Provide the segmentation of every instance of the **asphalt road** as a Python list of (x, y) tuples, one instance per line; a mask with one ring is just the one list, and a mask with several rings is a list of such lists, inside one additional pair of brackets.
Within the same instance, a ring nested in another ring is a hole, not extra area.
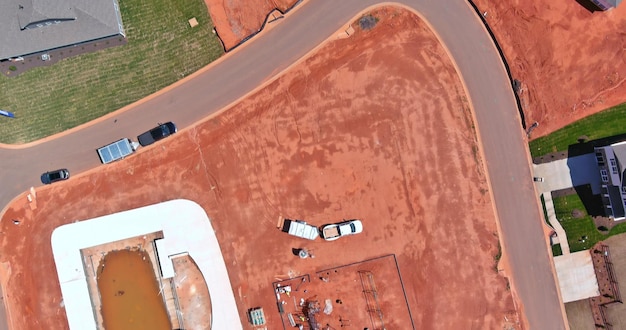
[[(566, 329), (565, 318), (543, 232), (537, 194), (533, 186), (527, 147), (512, 89), (501, 60), (477, 13), (463, 0), (402, 0), (398, 2), (414, 9), (427, 21), (449, 52), (464, 82), (474, 110), (497, 215), (501, 228), (503, 249), (509, 258), (516, 291), (524, 306), (524, 313), (532, 329)], [(224, 57), (215, 65), (174, 88), (113, 117), (28, 148), (12, 149), (0, 149), (0, 181), (3, 187), (0, 193), (0, 205), (5, 206), (13, 198), (31, 187), (40, 185), (38, 176), (47, 170), (65, 167), (74, 175), (100, 165), (95, 149), (123, 137), (135, 138), (137, 134), (154, 126), (158, 122), (175, 121), (181, 129), (188, 126), (231, 103), (282, 71), (321, 43), (368, 6), (382, 2), (382, 0), (311, 0), (303, 4), (286, 18), (277, 22), (275, 27), (257, 36), (235, 52)]]

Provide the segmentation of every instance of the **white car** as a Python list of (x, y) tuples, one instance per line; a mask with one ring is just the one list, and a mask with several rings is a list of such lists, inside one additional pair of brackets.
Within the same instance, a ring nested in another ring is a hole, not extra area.
[(341, 237), (346, 236), (357, 234), (363, 232), (363, 226), (361, 221), (357, 219), (353, 219), (339, 223), (326, 225), (322, 229), (322, 236), (324, 240), (330, 241), (335, 240)]

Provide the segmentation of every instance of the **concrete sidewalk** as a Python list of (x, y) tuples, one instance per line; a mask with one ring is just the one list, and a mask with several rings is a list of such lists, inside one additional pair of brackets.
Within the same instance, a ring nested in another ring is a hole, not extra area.
[(569, 245), (567, 238), (566, 233), (560, 223), (556, 217), (551, 193), (549, 192), (545, 192), (542, 194), (544, 201), (546, 210), (548, 217), (548, 221), (553, 228), (557, 234), (558, 239), (560, 244), (563, 255), (567, 255), (570, 254), (570, 250)]

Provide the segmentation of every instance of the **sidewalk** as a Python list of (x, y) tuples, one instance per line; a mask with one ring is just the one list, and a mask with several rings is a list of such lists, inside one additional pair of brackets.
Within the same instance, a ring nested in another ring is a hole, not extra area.
[(570, 254), (570, 250), (569, 245), (567, 238), (566, 233), (556, 217), (551, 193), (549, 192), (545, 192), (542, 194), (544, 201), (546, 210), (548, 217), (548, 221), (553, 228), (557, 234), (558, 239), (560, 244), (563, 255), (567, 255)]

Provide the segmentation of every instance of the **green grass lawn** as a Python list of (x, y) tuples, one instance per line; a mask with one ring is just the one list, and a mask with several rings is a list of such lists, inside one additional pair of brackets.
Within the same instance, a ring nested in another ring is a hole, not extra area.
[[(608, 235), (604, 235), (597, 230), (591, 216), (586, 213), (584, 206), (578, 195), (575, 194), (566, 196), (553, 198), (556, 216), (566, 232), (571, 252), (574, 252), (589, 249), (598, 242), (614, 235), (626, 232), (626, 223), (622, 223), (612, 228)], [(583, 211), (584, 215), (582, 218), (574, 218), (571, 212), (575, 209)], [(583, 242), (583, 237), (587, 238)]]
[(568, 150), (568, 145), (577, 144), (580, 136), (587, 136), (590, 140), (594, 140), (621, 134), (626, 133), (626, 103), (603, 111), (580, 120), (550, 134), (546, 136), (534, 140), (529, 143), (530, 150), (532, 157), (538, 157), (549, 153)]
[[(196, 71), (222, 55), (223, 51), (220, 42), (212, 32), (213, 25), (203, 0), (120, 0), (120, 6), (128, 43), (122, 46), (65, 59), (49, 67), (36, 68), (11, 79), (0, 75), (0, 108), (14, 112), (17, 119), (0, 119), (0, 143), (25, 143), (63, 131), (107, 114), (159, 90)], [(192, 29), (189, 25), (188, 20), (194, 16), (200, 24)]]

